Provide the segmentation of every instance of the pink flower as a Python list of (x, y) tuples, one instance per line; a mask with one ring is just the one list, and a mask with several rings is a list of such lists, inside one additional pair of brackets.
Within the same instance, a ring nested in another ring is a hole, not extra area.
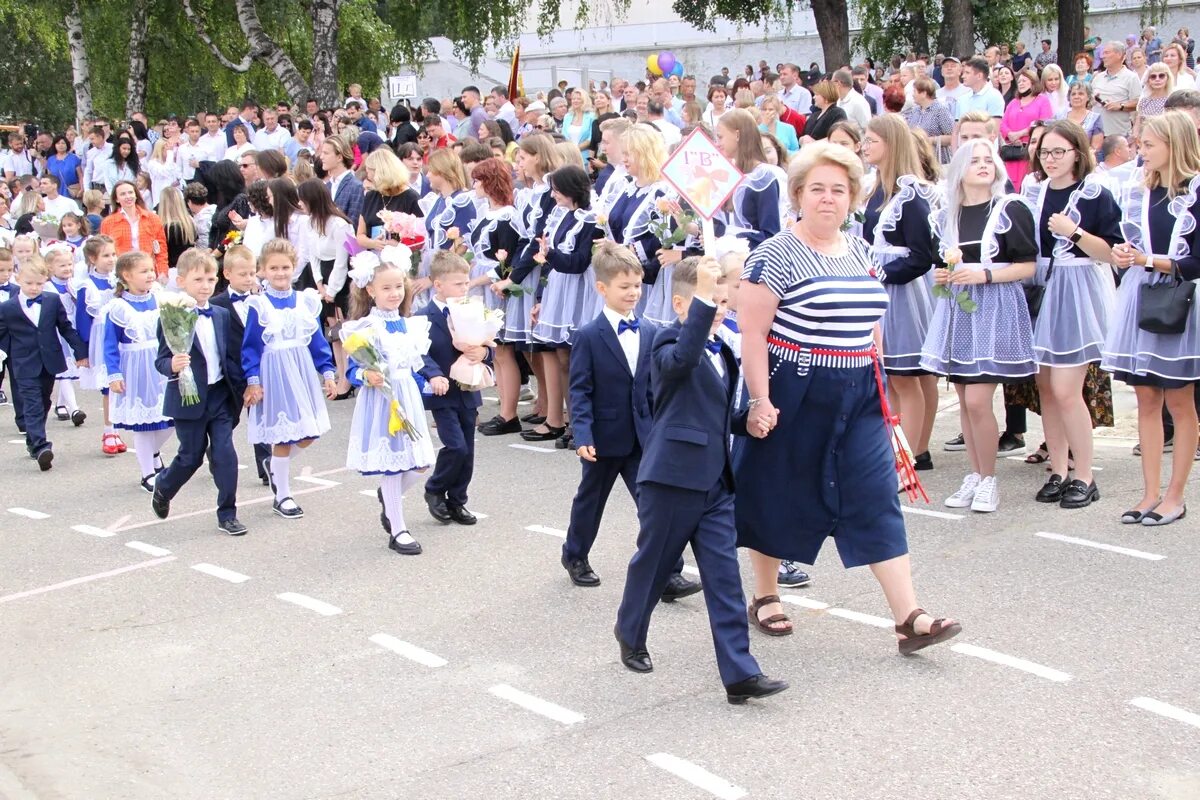
[(508, 258), (509, 254), (507, 250), (496, 250), (495, 254), (496, 258), (499, 263), (504, 263)]

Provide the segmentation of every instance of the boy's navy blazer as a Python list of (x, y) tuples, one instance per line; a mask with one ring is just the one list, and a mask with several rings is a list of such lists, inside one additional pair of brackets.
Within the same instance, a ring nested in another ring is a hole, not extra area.
[(638, 473), (638, 482), (653, 482), (695, 491), (709, 492), (723, 475), (732, 483), (729, 443), (732, 432), (745, 433), (745, 417), (741, 414), (737, 423), (731, 423), (730, 414), (739, 367), (731, 349), (723, 343), (720, 350), (725, 375), (721, 376), (713, 366), (705, 348), (716, 312), (716, 308), (693, 298), (686, 322), (661, 328), (655, 337), (652, 356), (652, 390), (654, 401), (654, 420)]
[[(229, 313), (228, 331), (230, 335), (229, 343), (234, 351), (231, 355), (238, 359), (240, 365), (242, 343), (244, 338), (245, 324), (235, 307), (229, 292), (225, 291), (214, 295), (210, 299), (210, 305), (226, 309)], [(239, 396), (244, 394), (246, 387), (244, 373), (240, 369), (238, 375), (240, 382), (236, 391)]]
[[(428, 381), (435, 377), (447, 377), (451, 366), (462, 353), (454, 347), (448, 322), (435, 303), (432, 301), (413, 315), (426, 316), (430, 321), (430, 332), (431, 344), (429, 352), (425, 358), (425, 367), (418, 372)], [(428, 393), (424, 395), (424, 407), (430, 410), (444, 408), (479, 408), (482, 404), (481, 395), (479, 391), (468, 392), (461, 389), (455, 381), (451, 380), (447, 394), (439, 396)], [(491, 363), (491, 355), (484, 363)]]
[(41, 308), (39, 324), (35, 327), (19, 305), (25, 300), (19, 293), (0, 304), (0, 348), (7, 354), (7, 362), (15, 377), (37, 377), (44, 371), (54, 376), (64, 372), (67, 367), (59, 335), (67, 342), (77, 360), (87, 359), (89, 349), (69, 321), (65, 310), (58, 295), (51, 292), (43, 292), (40, 296)]
[[(192, 369), (201, 402), (191, 405), (183, 405), (180, 393), (178, 377), (171, 369), (172, 352), (168, 346), (160, 322), (157, 333), (159, 346), (155, 364), (158, 371), (169, 378), (165, 391), (163, 403), (163, 414), (174, 419), (197, 420), (205, 417), (209, 386), (207, 362), (198, 341), (194, 341), (190, 352)], [(230, 330), (229, 311), (210, 302), (209, 306), (212, 310), (212, 321), (224, 382), (229, 387), (231, 412), (234, 419), (238, 418), (242, 401), (242, 388), (246, 385), (240, 358), (240, 348), (229, 348)]]
[(625, 353), (607, 316), (603, 313), (579, 329), (572, 347), (569, 384), (569, 398), (575, 447), (594, 446), (598, 457), (624, 457), (632, 454), (636, 444), (647, 445), (652, 424), (651, 357), (657, 327), (643, 319), (639, 325), (639, 346), (636, 373), (631, 375)]

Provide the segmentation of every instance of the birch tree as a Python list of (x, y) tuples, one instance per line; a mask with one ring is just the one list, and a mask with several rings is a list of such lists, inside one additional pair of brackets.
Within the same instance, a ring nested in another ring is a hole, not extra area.
[(77, 126), (94, 115), (90, 71), (87, 48), (84, 36), (83, 20), (79, 0), (73, 0), (65, 15), (65, 23), (71, 62), (72, 82), (75, 98)]

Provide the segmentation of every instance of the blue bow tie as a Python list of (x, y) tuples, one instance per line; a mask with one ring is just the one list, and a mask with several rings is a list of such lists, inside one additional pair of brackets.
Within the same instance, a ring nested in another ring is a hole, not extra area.
[(713, 354), (717, 354), (721, 353), (722, 343), (718, 340), (713, 339), (706, 342), (705, 346), (708, 351)]
[(36, 304), (42, 304), (44, 297), (40, 295), (32, 298), (26, 298), (25, 301), (27, 307), (31, 307)]
[(639, 332), (640, 322), (636, 319), (631, 320), (619, 320), (617, 331), (619, 335), (627, 331)]
[(230, 292), (230, 298), (232, 303), (242, 302), (246, 300), (249, 295), (241, 293), (234, 292)]
[(213, 315), (213, 311), (211, 307), (206, 307), (204, 308), (193, 308), (194, 312), (200, 316), (207, 317), (211, 318)]

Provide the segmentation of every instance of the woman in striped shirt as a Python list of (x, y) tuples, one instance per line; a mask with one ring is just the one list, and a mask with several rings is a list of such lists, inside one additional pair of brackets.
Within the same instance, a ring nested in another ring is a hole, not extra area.
[(867, 244), (840, 231), (860, 190), (862, 164), (854, 154), (841, 146), (820, 142), (805, 147), (789, 168), (788, 194), (800, 220), (755, 249), (746, 264), (738, 297), (743, 363), (749, 403), (747, 427), (753, 437), (739, 441), (734, 456), (738, 544), (766, 555), (754, 556), (755, 591), (749, 615), (756, 628), (784, 618), (777, 594), (777, 557), (813, 564), (825, 539), (832, 535), (845, 567), (869, 565), (881, 585), (896, 622), (900, 653), (908, 654), (957, 635), (962, 627), (952, 619), (936, 619), (917, 606), (902, 514), (896, 492), (895, 460), (882, 412), (882, 376), (877, 363), (879, 322), (887, 307), (888, 295), (873, 273)]

